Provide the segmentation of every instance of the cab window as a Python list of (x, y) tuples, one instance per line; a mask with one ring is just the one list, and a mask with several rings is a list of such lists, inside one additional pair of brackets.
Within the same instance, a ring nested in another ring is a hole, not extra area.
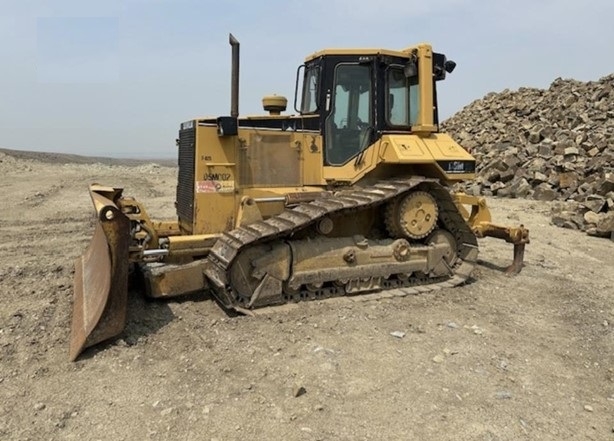
[(306, 69), (303, 85), (301, 109), (301, 114), (313, 113), (317, 111), (318, 107), (317, 99), (318, 93), (319, 74), (320, 70), (318, 66), (313, 66)]
[(394, 126), (407, 127), (415, 124), (418, 119), (419, 109), (419, 90), (417, 77), (406, 78), (402, 66), (396, 67), (397, 66), (388, 68), (387, 75), (387, 121), (390, 126)]

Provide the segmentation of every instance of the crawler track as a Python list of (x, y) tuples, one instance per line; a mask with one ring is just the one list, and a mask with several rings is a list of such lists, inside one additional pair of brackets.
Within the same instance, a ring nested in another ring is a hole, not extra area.
[[(384, 281), (383, 288), (388, 289), (398, 289), (407, 293), (414, 293), (430, 291), (462, 284), (469, 277), (477, 258), (477, 241), (474, 235), (458, 211), (447, 189), (441, 186), (437, 180), (420, 177), (415, 177), (408, 179), (385, 180), (368, 187), (355, 187), (351, 189), (338, 191), (333, 196), (321, 198), (289, 208), (276, 216), (224, 233), (209, 253), (205, 273), (210, 281), (216, 296), (227, 308), (245, 309), (247, 304), (244, 298), (234, 291), (230, 283), (230, 269), (240, 253), (244, 252), (252, 247), (277, 241), (290, 241), (299, 232), (312, 226), (323, 217), (333, 215), (351, 216), (360, 210), (369, 209), (382, 205), (415, 189), (427, 191), (435, 197), (439, 210), (438, 222), (440, 227), (452, 233), (456, 241), (458, 259), (450, 271), (449, 276), (439, 277), (418, 276), (414, 275), (407, 278), (392, 278)], [(316, 289), (304, 287), (292, 294), (285, 293), (280, 303), (310, 299), (315, 299), (345, 295), (345, 291), (343, 287), (333, 284)]]

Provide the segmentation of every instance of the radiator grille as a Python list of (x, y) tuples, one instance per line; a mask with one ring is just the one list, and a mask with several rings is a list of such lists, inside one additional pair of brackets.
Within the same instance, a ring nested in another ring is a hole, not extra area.
[(178, 178), (176, 204), (178, 218), (187, 223), (192, 224), (194, 211), (195, 165), (195, 153), (196, 129), (192, 128), (179, 131), (178, 164)]

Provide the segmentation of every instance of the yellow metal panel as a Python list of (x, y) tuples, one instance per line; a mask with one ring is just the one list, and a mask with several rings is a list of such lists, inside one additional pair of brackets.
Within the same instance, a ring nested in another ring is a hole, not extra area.
[(214, 234), (231, 229), (234, 225), (234, 218), (236, 206), (235, 202), (238, 178), (236, 171), (236, 145), (237, 141), (235, 137), (218, 137), (216, 126), (198, 126), (196, 137), (196, 155), (194, 200), (194, 228), (192, 234)]
[(433, 134), (428, 138), (422, 138), (421, 140), (434, 158), (438, 160), (448, 160), (452, 159), (457, 160), (470, 160), (474, 158), (447, 134), (437, 133), (438, 134)]
[(470, 161), (474, 158), (447, 135), (439, 134), (432, 134), (427, 138), (410, 134), (404, 135), (385, 135), (382, 139), (382, 146), (379, 157), (381, 161), (388, 163), (415, 164), (424, 164), (425, 168), (416, 168), (417, 172), (430, 176), (436, 176), (448, 182), (475, 179), (475, 173), (446, 173), (440, 166), (437, 161)]
[[(352, 184), (358, 181), (375, 168), (380, 160), (378, 154), (381, 143), (381, 139), (374, 144), (365, 149), (359, 157), (355, 157), (341, 167), (323, 166), (323, 176), (326, 181), (335, 181), (352, 183)], [(356, 160), (360, 158), (360, 162)]]
[(153, 298), (165, 298), (183, 295), (203, 290), (207, 286), (203, 274), (205, 262), (203, 259), (183, 265), (168, 265), (157, 268), (153, 268), (145, 273), (145, 277), (147, 281), (147, 295)]
[(427, 138), (409, 134), (405, 135), (386, 135), (382, 138), (382, 142), (391, 144), (383, 147), (381, 155), (388, 162), (431, 162), (435, 160), (470, 160), (474, 158), (450, 137), (445, 134), (437, 133), (431, 135)]
[(304, 133), (296, 136), (300, 136), (301, 148), (302, 173), (303, 177), (303, 185), (325, 185), (325, 181), (323, 175), (323, 159), (322, 138), (319, 134), (311, 133)]
[(389, 143), (383, 151), (383, 156), (387, 162), (416, 163), (431, 162), (433, 158), (424, 144), (416, 135), (389, 135), (384, 137), (383, 142)]
[(431, 45), (423, 44), (416, 47), (418, 59), (419, 91), (420, 101), (420, 110), (416, 123), (412, 128), (412, 132), (435, 132), (437, 129), (434, 124), (433, 117), (434, 102), (433, 101), (433, 57)]

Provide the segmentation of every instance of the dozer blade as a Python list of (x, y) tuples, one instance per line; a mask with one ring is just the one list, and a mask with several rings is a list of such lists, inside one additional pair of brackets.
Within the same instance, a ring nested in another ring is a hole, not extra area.
[(75, 360), (84, 349), (117, 335), (124, 329), (126, 317), (128, 282), (128, 255), (130, 240), (130, 220), (120, 211), (115, 202), (121, 195), (121, 190), (92, 184), (89, 191), (97, 213), (97, 223), (94, 235), (85, 253), (75, 261), (73, 312), (69, 356), (71, 361)]

